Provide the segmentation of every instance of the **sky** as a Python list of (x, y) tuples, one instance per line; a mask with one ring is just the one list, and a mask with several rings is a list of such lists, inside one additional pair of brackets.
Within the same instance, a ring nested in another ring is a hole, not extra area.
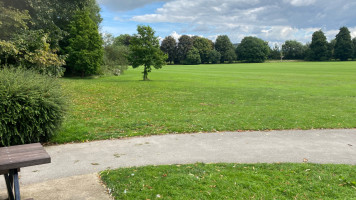
[(239, 43), (245, 36), (255, 36), (270, 42), (270, 44), (281, 44), (287, 40), (295, 40), (305, 43), (310, 42), (313, 32), (321, 29), (325, 34), (329, 40), (334, 39), (340, 27), (344, 26), (348, 27), (351, 33), (352, 37), (356, 37), (356, 0), (97, 0), (100, 6), (103, 19), (101, 26), (101, 32), (106, 33), (110, 33), (116, 36), (123, 34), (135, 34), (137, 25), (149, 25), (156, 31), (156, 35), (162, 38), (168, 36), (172, 36), (177, 39), (182, 35), (196, 35), (208, 38), (214, 41), (218, 35), (228, 35), (233, 43)]

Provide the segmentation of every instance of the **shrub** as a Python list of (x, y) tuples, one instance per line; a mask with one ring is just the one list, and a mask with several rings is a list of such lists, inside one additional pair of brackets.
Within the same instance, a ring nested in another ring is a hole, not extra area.
[(0, 71), (0, 146), (5, 146), (39, 142), (47, 142), (54, 135), (61, 124), (65, 113), (65, 107), (66, 101), (61, 92), (60, 84), (57, 79), (42, 75), (35, 72), (22, 69), (10, 68), (5, 68)]

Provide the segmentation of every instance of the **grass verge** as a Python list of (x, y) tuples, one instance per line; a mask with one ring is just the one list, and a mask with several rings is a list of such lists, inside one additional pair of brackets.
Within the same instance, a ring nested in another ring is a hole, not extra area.
[(112, 170), (108, 170), (101, 172), (101, 177), (103, 181), (107, 186), (115, 199), (223, 199), (356, 199), (356, 166), (343, 165), (292, 164), (194, 164), (188, 165), (152, 166), (127, 168)]

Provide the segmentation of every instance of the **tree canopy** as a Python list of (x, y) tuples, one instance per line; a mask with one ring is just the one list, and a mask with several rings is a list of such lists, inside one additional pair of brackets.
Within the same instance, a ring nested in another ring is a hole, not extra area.
[[(69, 25), (74, 22), (77, 11), (81, 11), (85, 10), (89, 13), (89, 17), (94, 23), (98, 32), (98, 25), (102, 20), (99, 12), (101, 8), (97, 5), (96, 0), (13, 0), (9, 1), (0, 1), (0, 40), (4, 40), (0, 42), (0, 63), (13, 66), (21, 66), (34, 69), (42, 73), (58, 76), (63, 72), (62, 67), (65, 63), (63, 58), (68, 57), (74, 58), (67, 49), (70, 43), (69, 38), (73, 37), (72, 27)], [(67, 66), (69, 72), (75, 70)], [(95, 62), (95, 59), (89, 58)]]
[(353, 44), (353, 58), (356, 59), (356, 38), (353, 38), (352, 42)]
[(189, 49), (186, 59), (184, 60), (184, 64), (192, 65), (196, 65), (201, 63), (201, 58), (199, 52), (199, 50), (194, 47), (190, 50)]
[(341, 61), (345, 61), (353, 57), (353, 51), (351, 37), (350, 32), (347, 27), (342, 27), (339, 32), (336, 36), (336, 41), (334, 53), (336, 59), (340, 59)]
[(200, 37), (195, 37), (193, 43), (194, 48), (196, 48), (197, 49), (201, 59), (201, 63), (208, 63), (209, 61), (209, 54), (212, 49), (213, 51), (213, 42), (206, 38)]
[(167, 61), (171, 63), (171, 65), (174, 61), (176, 57), (177, 51), (177, 45), (176, 40), (171, 36), (167, 36), (162, 42), (160, 47), (162, 51), (168, 55), (168, 57)]
[(130, 44), (130, 52), (129, 59), (132, 64), (132, 68), (136, 68), (142, 65), (144, 66), (143, 77), (144, 81), (148, 80), (148, 73), (151, 72), (151, 68), (152, 66), (157, 69), (159, 69), (166, 64), (166, 59), (169, 57), (161, 51), (158, 38), (155, 34), (154, 30), (149, 26), (138, 26), (137, 31), (138, 33), (134, 35), (131, 39)]
[(234, 49), (233, 45), (230, 40), (228, 36), (226, 35), (221, 35), (217, 37), (215, 44), (215, 48), (221, 55), (221, 63), (223, 63), (226, 61), (232, 62), (231, 61), (231, 59), (237, 56), (232, 54), (234, 54)]
[(182, 35), (178, 40), (177, 57), (177, 61), (180, 62), (185, 60), (188, 53), (193, 47), (193, 40), (190, 36), (186, 35)]
[(314, 32), (312, 36), (312, 41), (309, 47), (310, 48), (309, 55), (307, 55), (309, 59), (309, 60), (320, 61), (327, 60), (328, 58), (328, 46), (327, 40), (323, 31), (319, 30), (319, 31)]
[(69, 55), (67, 62), (68, 67), (76, 74), (80, 75), (83, 77), (89, 75), (97, 74), (99, 70), (103, 60), (103, 43), (96, 24), (90, 17), (90, 13), (87, 9), (82, 11), (78, 11), (71, 22), (69, 26), (69, 44), (67, 48), (66, 48)]
[(278, 45), (276, 43), (275, 45), (271, 50), (270, 48), (270, 52), (268, 57), (269, 59), (278, 60), (276, 59), (281, 59), (281, 51)]
[(268, 43), (264, 41), (261, 39), (254, 37), (245, 37), (236, 49), (239, 60), (246, 61), (244, 62), (259, 63), (264, 62), (267, 58), (269, 54), (269, 48)]
[(293, 40), (287, 40), (282, 46), (282, 50), (284, 58), (285, 59), (304, 59), (305, 55), (306, 47), (301, 43), (297, 41)]

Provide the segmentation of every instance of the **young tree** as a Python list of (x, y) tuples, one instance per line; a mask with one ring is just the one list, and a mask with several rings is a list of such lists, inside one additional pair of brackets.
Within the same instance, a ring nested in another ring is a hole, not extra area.
[(305, 55), (306, 48), (305, 47), (303, 44), (297, 41), (293, 40), (287, 40), (282, 46), (282, 51), (285, 59), (304, 59)]
[(130, 52), (129, 59), (132, 64), (132, 68), (136, 68), (142, 65), (144, 66), (143, 77), (144, 81), (148, 80), (148, 73), (151, 72), (151, 66), (157, 69), (159, 69), (166, 64), (166, 59), (169, 57), (160, 50), (158, 37), (154, 36), (155, 32), (150, 26), (138, 26), (137, 29), (138, 33), (131, 38), (129, 49), (130, 47)]
[(256, 63), (260, 63), (264, 62), (267, 58), (269, 54), (269, 48), (268, 43), (264, 41), (261, 39), (254, 37), (245, 37), (241, 42), (237, 48), (236, 50), (238, 56), (240, 61), (241, 60), (247, 62)]
[(340, 59), (342, 61), (347, 61), (348, 59), (353, 57), (353, 51), (351, 37), (350, 32), (347, 27), (342, 27), (339, 32), (336, 36), (336, 41), (334, 53), (336, 59)]
[(103, 42), (99, 33), (98, 27), (94, 21), (90, 17), (90, 13), (86, 10), (78, 11), (73, 20), (69, 26), (69, 44), (67, 48), (67, 51), (69, 55), (67, 62), (68, 68), (72, 70), (76, 74), (80, 75), (83, 77), (87, 75), (92, 75), (97, 73), (103, 61), (103, 48), (102, 46)]
[[(227, 61), (231, 62), (231, 58), (237, 57), (235, 56), (237, 55), (232, 55), (232, 52), (234, 52), (234, 49), (233, 45), (230, 40), (228, 36), (226, 35), (221, 35), (217, 37), (215, 44), (215, 48), (221, 55), (221, 63), (223, 63), (226, 61)], [(232, 49), (233, 51), (231, 51)]]
[(174, 61), (176, 57), (177, 47), (176, 41), (172, 36), (168, 36), (162, 41), (160, 49), (165, 53), (168, 54), (168, 60), (166, 60), (172, 64)]
[(186, 35), (182, 35), (178, 40), (177, 57), (177, 61), (180, 62), (184, 61), (186, 58), (188, 51), (190, 51), (193, 47), (193, 40), (190, 36)]
[(314, 32), (312, 36), (312, 41), (309, 47), (310, 49), (310, 53), (308, 56), (310, 60), (321, 61), (330, 59), (328, 57), (328, 43), (323, 31), (319, 30), (319, 31)]

